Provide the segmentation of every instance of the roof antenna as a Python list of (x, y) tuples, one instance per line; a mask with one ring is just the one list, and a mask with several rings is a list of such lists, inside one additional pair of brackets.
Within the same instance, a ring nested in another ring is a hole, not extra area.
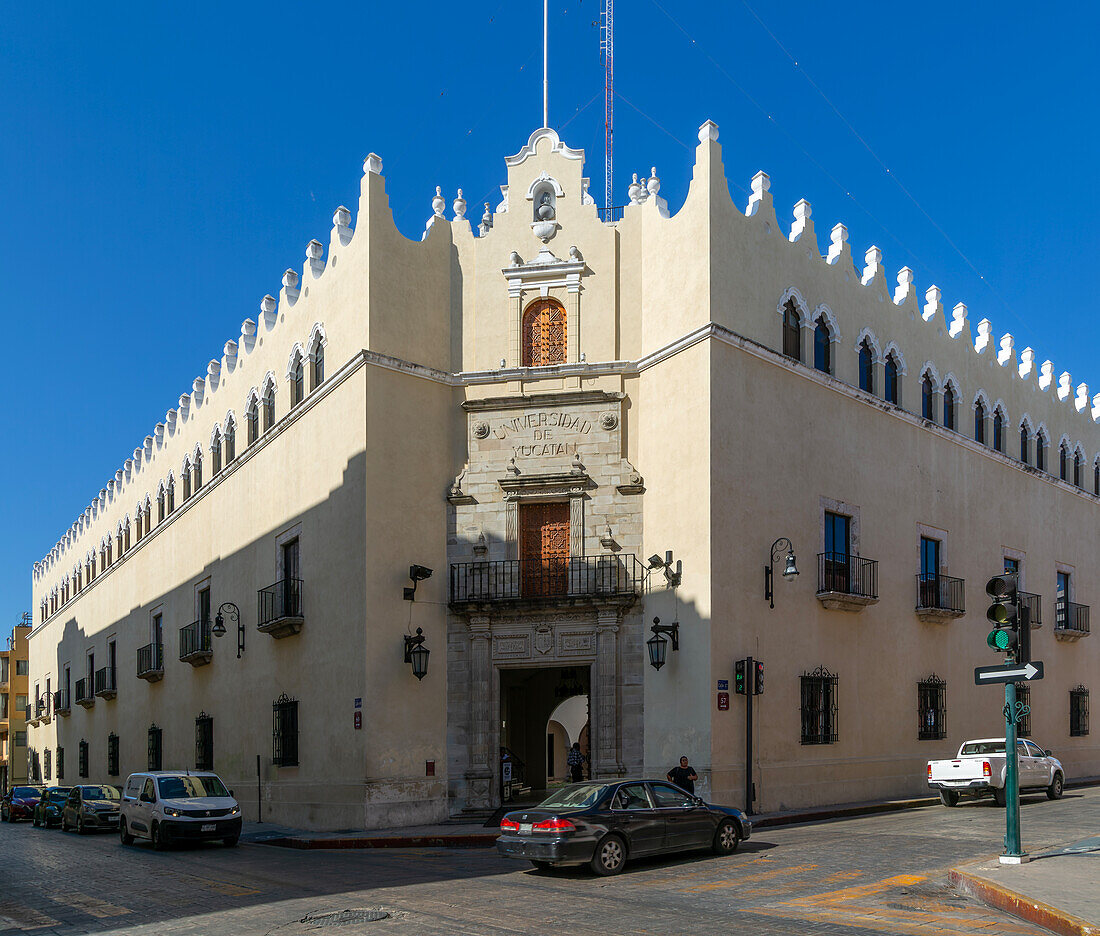
[(544, 33), (543, 50), (544, 67), (543, 70), (543, 114), (542, 127), (549, 127), (548, 118), (548, 0), (543, 0), (543, 29)]

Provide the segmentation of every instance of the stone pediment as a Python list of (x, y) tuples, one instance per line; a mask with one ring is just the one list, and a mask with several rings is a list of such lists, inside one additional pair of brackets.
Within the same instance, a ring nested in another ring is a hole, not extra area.
[(499, 479), (498, 483), (506, 499), (528, 497), (557, 496), (576, 496), (597, 487), (596, 482), (585, 472), (557, 472), (551, 473), (527, 474)]

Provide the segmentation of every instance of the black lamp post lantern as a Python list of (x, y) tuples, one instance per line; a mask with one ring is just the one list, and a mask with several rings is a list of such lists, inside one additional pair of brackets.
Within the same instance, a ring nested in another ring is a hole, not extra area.
[(673, 651), (678, 651), (678, 634), (679, 626), (678, 621), (666, 626), (661, 624), (659, 617), (654, 617), (652, 629), (653, 636), (646, 642), (651, 666), (658, 670), (665, 665), (668, 646), (668, 642), (663, 635), (670, 634)]
[(415, 636), (404, 635), (404, 662), (411, 665), (413, 674), (418, 680), (422, 680), (427, 673), (430, 650), (423, 645), (425, 640), (422, 629), (418, 627)]
[(791, 581), (799, 574), (791, 541), (787, 538), (781, 536), (772, 544), (769, 565), (765, 566), (765, 592), (764, 596), (769, 602), (769, 607), (774, 609), (774, 590), (773, 586), (775, 565), (785, 553), (785, 563), (782, 575), (786, 581)]
[(237, 625), (238, 636), (237, 653), (237, 658), (240, 659), (245, 645), (245, 627), (240, 621), (240, 612), (238, 606), (231, 602), (224, 602), (218, 609), (212, 629), (212, 635), (219, 638), (225, 635), (226, 631), (225, 621), (223, 615), (228, 615)]

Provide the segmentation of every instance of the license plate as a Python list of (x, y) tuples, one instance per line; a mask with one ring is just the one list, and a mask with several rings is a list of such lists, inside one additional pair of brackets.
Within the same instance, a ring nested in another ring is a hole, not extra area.
[(533, 823), (521, 823), (520, 826), (519, 831), (521, 835), (527, 835), (532, 834)]
[(200, 832), (210, 832), (216, 830), (216, 823), (202, 824), (201, 827)]

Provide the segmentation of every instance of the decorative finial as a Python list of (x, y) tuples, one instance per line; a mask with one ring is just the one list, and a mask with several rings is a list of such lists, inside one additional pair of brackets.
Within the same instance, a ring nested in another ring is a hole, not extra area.
[(893, 300), (895, 304), (900, 305), (912, 295), (914, 295), (913, 287), (914, 279), (914, 271), (905, 265), (897, 274), (897, 286), (895, 290)]
[(865, 267), (863, 272), (861, 281), (863, 285), (869, 285), (882, 270), (882, 251), (876, 246), (872, 246), (866, 251), (865, 258)]
[(846, 242), (848, 241), (849, 233), (847, 228), (843, 223), (838, 223), (832, 228), (830, 236), (831, 242), (826, 259), (827, 264), (835, 265), (844, 252)]
[(457, 196), (454, 201), (452, 206), (455, 214), (455, 220), (464, 220), (467, 206), (467, 203), (463, 196), (463, 191), (460, 187), (457, 191)]
[(632, 181), (628, 186), (628, 200), (630, 204), (638, 204), (641, 187), (638, 181), (638, 176), (635, 172), (632, 177)]
[(442, 218), (445, 207), (445, 200), (442, 195), (441, 190), (441, 186), (435, 186), (435, 195), (432, 200), (432, 205), (434, 216)]
[(482, 236), (492, 229), (493, 223), (492, 212), (491, 214), (490, 203), (484, 203), (485, 210), (479, 225), (479, 230)]
[(711, 120), (707, 120), (700, 127), (698, 133), (698, 138), (701, 144), (708, 141), (717, 141), (719, 134), (719, 129), (717, 124)]
[(812, 211), (811, 204), (805, 199), (801, 199), (795, 205), (793, 211), (795, 220), (793, 224), (788, 238), (791, 243), (798, 242), (805, 233), (810, 222)]
[(651, 175), (646, 185), (646, 188), (649, 195), (653, 197), (657, 196), (660, 189), (660, 180), (657, 176), (655, 166), (651, 168)]
[(381, 157), (375, 153), (370, 152), (364, 161), (364, 174), (368, 173), (381, 174), (383, 166)]
[(940, 288), (935, 285), (931, 285), (927, 290), (925, 296), (926, 302), (922, 313), (922, 317), (925, 321), (929, 321), (938, 313), (942, 310), (942, 294)]

